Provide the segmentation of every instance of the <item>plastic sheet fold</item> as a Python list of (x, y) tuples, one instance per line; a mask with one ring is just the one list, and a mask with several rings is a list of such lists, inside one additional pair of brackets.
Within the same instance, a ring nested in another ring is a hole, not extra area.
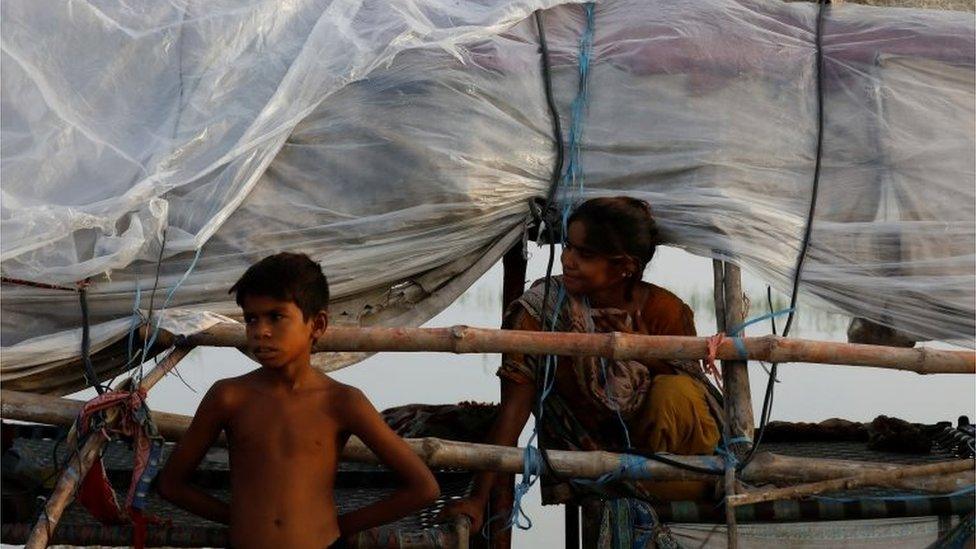
[[(464, 289), (451, 280), (468, 280), (502, 254), (499, 243), (514, 244), (529, 216), (529, 202), (547, 195), (556, 156), (532, 11), (540, 8), (551, 52), (555, 100), (566, 131), (579, 81), (577, 54), (583, 19), (580, 5), (536, 0), (426, 0), (392, 4), (375, 0), (204, 2), (71, 2), (51, 5), (9, 0), (0, 5), (2, 184), (0, 188), (0, 269), (5, 278), (66, 285), (91, 277), (92, 320), (118, 327), (132, 314), (135, 286), (148, 295), (161, 256), (158, 306), (203, 248), (193, 272), (173, 295), (169, 308), (235, 315), (227, 289), (251, 262), (277, 250), (302, 250), (322, 262), (333, 286), (338, 316), (351, 323), (423, 323)], [(627, 194), (650, 201), (668, 242), (699, 254), (730, 259), (788, 292), (811, 200), (817, 135), (816, 4), (753, 0), (664, 1), (608, 0), (597, 3), (588, 104), (581, 119), (584, 196)], [(976, 231), (974, 145), (974, 21), (970, 13), (841, 5), (827, 7), (823, 30), (823, 167), (801, 292), (803, 302), (860, 316), (923, 337), (974, 345)], [(45, 364), (37, 353), (5, 350), (79, 328), (76, 294), (4, 283), (2, 304), (3, 380), (19, 368)], [(415, 307), (425, 314), (381, 314)]]

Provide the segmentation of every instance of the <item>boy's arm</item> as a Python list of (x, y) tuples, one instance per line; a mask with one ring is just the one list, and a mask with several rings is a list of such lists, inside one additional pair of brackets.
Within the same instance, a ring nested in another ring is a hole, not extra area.
[(225, 382), (217, 382), (205, 395), (190, 425), (166, 463), (158, 479), (157, 490), (162, 497), (177, 506), (209, 520), (229, 525), (229, 505), (198, 488), (190, 483), (190, 477), (225, 425), (228, 416), (230, 391)]
[(439, 487), (432, 473), (423, 462), (387, 424), (361, 391), (350, 387), (343, 401), (344, 406), (346, 430), (355, 435), (367, 445), (385, 466), (394, 471), (403, 484), (387, 498), (351, 512), (342, 515), (338, 518), (341, 535), (347, 537), (365, 529), (395, 521), (434, 502), (439, 495)]

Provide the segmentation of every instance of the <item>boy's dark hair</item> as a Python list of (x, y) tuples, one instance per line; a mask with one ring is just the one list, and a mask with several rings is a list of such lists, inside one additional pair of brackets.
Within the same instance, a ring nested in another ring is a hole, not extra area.
[(583, 222), (586, 229), (586, 246), (609, 256), (629, 256), (637, 261), (639, 267), (628, 282), (627, 291), (628, 299), (634, 285), (642, 278), (643, 271), (654, 256), (659, 239), (658, 229), (649, 204), (645, 201), (625, 196), (597, 198), (585, 201), (575, 209), (568, 219), (567, 225), (575, 221)]
[(320, 311), (327, 310), (329, 299), (329, 289), (327, 280), (319, 264), (310, 259), (307, 255), (299, 253), (282, 252), (267, 257), (251, 266), (231, 288), (228, 293), (236, 293), (236, 303), (242, 306), (244, 298), (249, 295), (261, 295), (284, 301), (292, 301), (301, 310), (306, 321)]

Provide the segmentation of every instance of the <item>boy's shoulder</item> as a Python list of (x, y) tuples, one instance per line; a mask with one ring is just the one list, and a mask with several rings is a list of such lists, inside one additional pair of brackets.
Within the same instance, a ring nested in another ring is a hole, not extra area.
[(215, 401), (219, 404), (225, 406), (230, 406), (242, 399), (246, 399), (253, 390), (255, 383), (253, 377), (249, 378), (250, 374), (246, 374), (239, 376), (220, 379), (213, 383), (207, 393), (204, 399)]
[(337, 381), (326, 375), (322, 374), (326, 384), (330, 399), (336, 403), (342, 405), (360, 405), (364, 403), (370, 403), (365, 394), (357, 387)]

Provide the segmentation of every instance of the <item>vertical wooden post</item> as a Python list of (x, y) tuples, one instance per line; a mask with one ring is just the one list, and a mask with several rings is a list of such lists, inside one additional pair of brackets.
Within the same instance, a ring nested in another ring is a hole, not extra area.
[[(41, 549), (47, 547), (62, 515), (67, 506), (73, 501), (81, 482), (87, 474), (95, 460), (99, 458), (107, 441), (105, 437), (93, 433), (79, 450), (60, 475), (53, 491), (33, 528), (25, 546), (29, 549)], [(176, 347), (142, 379), (141, 387), (148, 390), (156, 383), (193, 349), (191, 347)], [(117, 420), (117, 410), (111, 408), (106, 414), (106, 422), (111, 423)], [(116, 385), (116, 389), (127, 386), (131, 381), (131, 377)]]
[[(729, 360), (721, 363), (725, 397), (731, 414), (728, 419), (733, 437), (744, 436), (751, 439), (753, 435), (754, 425), (747, 361)], [(745, 300), (741, 284), (741, 275), (739, 267), (726, 262), (724, 266), (723, 284), (724, 298), (724, 330), (733, 329), (744, 321), (748, 311), (745, 310)]]
[(502, 301), (503, 315), (506, 308), (513, 302), (521, 296), (524, 290), (527, 268), (527, 261), (523, 253), (523, 246), (522, 242), (517, 242), (503, 257), (503, 278)]
[(582, 547), (588, 549), (599, 547), (599, 539), (603, 514), (603, 505), (601, 500), (589, 498), (582, 501), (580, 506), (581, 520), (581, 543)]
[(574, 502), (565, 503), (565, 549), (580, 549), (580, 506)]
[(717, 259), (713, 259), (713, 295), (715, 311), (717, 332), (724, 333), (726, 330), (726, 323), (724, 281), (725, 272), (724, 269), (724, 262)]
[[(523, 294), (527, 269), (527, 262), (523, 252), (523, 243), (518, 241), (502, 258), (503, 268), (502, 309), (503, 316), (508, 306)], [(506, 516), (511, 513), (514, 502), (514, 487), (515, 477), (511, 474), (497, 474), (495, 482), (490, 493), (489, 502), (490, 516)], [(490, 540), (489, 545), (491, 549), (510, 549), (512, 542), (511, 528), (505, 528), (505, 521), (495, 521), (490, 528), (489, 534)]]
[[(745, 436), (751, 439), (753, 435), (754, 423), (748, 375), (747, 361), (732, 360), (734, 361), (722, 361), (722, 371), (726, 420), (723, 434), (726, 444), (727, 460), (734, 459), (734, 454), (739, 445), (728, 442), (736, 437)], [(738, 267), (729, 263), (713, 260), (715, 306), (717, 326), (720, 332), (731, 330), (743, 322), (747, 313), (741, 285), (741, 273)], [(737, 527), (734, 507), (725, 501), (728, 548), (737, 549)], [(736, 477), (734, 468), (727, 466), (724, 483), (726, 497), (735, 495)]]

